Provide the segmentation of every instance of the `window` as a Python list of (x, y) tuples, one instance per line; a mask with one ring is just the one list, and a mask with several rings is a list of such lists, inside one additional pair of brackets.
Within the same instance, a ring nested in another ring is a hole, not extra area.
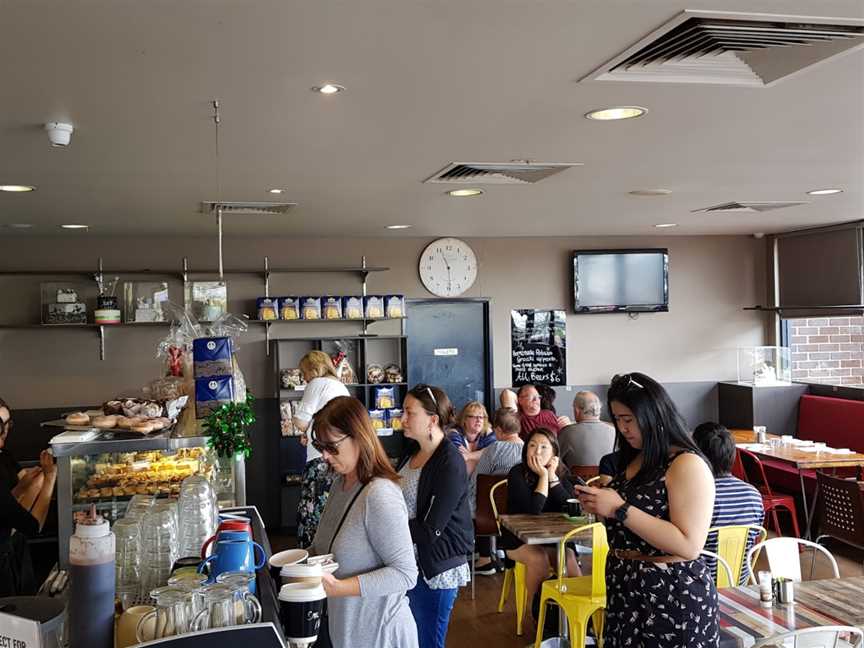
[(864, 335), (864, 317), (823, 317), (819, 318), (782, 319), (782, 344), (790, 347), (793, 381), (859, 387), (864, 388)]

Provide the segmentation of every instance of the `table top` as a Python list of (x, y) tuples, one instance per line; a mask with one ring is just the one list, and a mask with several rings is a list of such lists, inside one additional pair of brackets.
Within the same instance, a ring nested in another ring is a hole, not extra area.
[(761, 608), (759, 600), (758, 588), (754, 586), (738, 587), (719, 590), (721, 639), (720, 648), (745, 648), (760, 639), (799, 629), (822, 625), (844, 625), (864, 627), (864, 606), (860, 605), (864, 597), (864, 577), (843, 578), (809, 581), (795, 584), (795, 603), (791, 605), (776, 604), (771, 608)]
[[(758, 447), (754, 446), (755, 436), (752, 430), (739, 430), (735, 429), (732, 433), (737, 445), (759, 456), (792, 464), (801, 469), (808, 469), (864, 465), (864, 454), (856, 453), (839, 454), (830, 452), (827, 448), (818, 452), (802, 450), (799, 445), (762, 446)], [(775, 435), (768, 435), (769, 440), (780, 438)]]
[(500, 520), (502, 525), (510, 531), (525, 544), (557, 544), (566, 534), (574, 529), (587, 523), (584, 518), (569, 518), (563, 513), (542, 513), (538, 515), (524, 514), (501, 515)]

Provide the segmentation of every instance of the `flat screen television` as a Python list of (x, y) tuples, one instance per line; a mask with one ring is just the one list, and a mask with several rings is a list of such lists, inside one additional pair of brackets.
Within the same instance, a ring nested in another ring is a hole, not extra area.
[(629, 312), (668, 312), (668, 250), (664, 248), (647, 249), (597, 250), (576, 250), (572, 255), (574, 312), (578, 314)]

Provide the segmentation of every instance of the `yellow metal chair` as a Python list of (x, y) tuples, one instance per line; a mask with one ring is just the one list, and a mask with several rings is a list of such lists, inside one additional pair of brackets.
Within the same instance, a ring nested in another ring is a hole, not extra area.
[[(502, 612), (509, 595), (510, 588), (514, 587), (517, 627), (517, 635), (521, 636), (523, 632), (523, 621), (527, 605), (526, 568), (523, 563), (515, 562), (515, 567), (505, 569), (504, 578), (501, 594), (499, 599), (498, 612)], [(490, 498), (494, 515), (500, 535), (501, 531), (499, 512), (506, 512), (507, 490), (507, 479), (495, 483), (490, 490)]]
[(709, 528), (708, 535), (716, 534), (717, 540), (717, 546), (716, 553), (724, 559), (732, 569), (733, 582), (729, 582), (727, 574), (720, 569), (717, 573), (716, 584), (718, 588), (734, 587), (740, 583), (743, 568), (751, 534), (756, 533), (752, 546), (763, 542), (767, 536), (767, 532), (765, 528), (755, 525), (732, 525)]
[[(535, 648), (541, 648), (547, 603), (551, 601), (556, 603), (565, 614), (569, 624), (571, 647), (576, 648), (584, 648), (585, 644), (589, 619), (593, 620), (594, 629), (597, 636), (598, 645), (602, 645), (602, 637), (605, 618), (606, 594), (605, 566), (608, 549), (605, 527), (601, 522), (575, 528), (566, 534), (559, 543), (557, 579), (544, 581), (541, 589), (540, 614), (537, 625)], [(592, 535), (592, 572), (590, 576), (564, 577), (566, 567), (566, 544), (572, 537), (590, 530)]]

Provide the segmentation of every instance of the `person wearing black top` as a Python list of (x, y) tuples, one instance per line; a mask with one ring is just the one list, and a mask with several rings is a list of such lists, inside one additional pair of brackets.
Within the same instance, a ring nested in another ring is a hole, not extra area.
[(420, 648), (444, 648), (451, 613), (459, 588), (471, 580), (467, 557), (474, 551), (474, 528), (468, 500), (468, 481), (465, 462), (454, 444), (448, 441), (444, 432), (453, 418), (453, 408), (445, 392), (437, 387), (420, 384), (411, 389), (404, 399), (402, 420), (405, 437), (413, 441), (413, 451), (404, 459), (399, 468), (401, 483), (409, 515), (409, 527), (415, 548), (420, 572), (415, 587), (407, 593), (410, 606), (416, 622)]
[[(534, 514), (566, 511), (567, 500), (574, 497), (574, 487), (566, 474), (558, 475), (559, 459), (559, 446), (554, 433), (546, 428), (537, 428), (531, 432), (522, 448), (522, 462), (511, 469), (508, 475), (507, 514)], [(526, 565), (526, 588), (530, 602), (556, 562), (557, 546), (526, 545), (504, 528), (503, 543), (507, 557)], [(572, 576), (581, 574), (574, 555), (568, 549), (567, 564), (567, 573)]]
[[(47, 516), (56, 479), (56, 467), (50, 454), (45, 450), (40, 457), (39, 478), (39, 490), (29, 503), (29, 510), (20, 502), (27, 493), (19, 493), (15, 460), (4, 462), (4, 470), (0, 476), (0, 597), (36, 593), (29, 553), (23, 538), (35, 535), (41, 530)], [(5, 402), (0, 401), (0, 449), (2, 449), (12, 425), (11, 412)]]

